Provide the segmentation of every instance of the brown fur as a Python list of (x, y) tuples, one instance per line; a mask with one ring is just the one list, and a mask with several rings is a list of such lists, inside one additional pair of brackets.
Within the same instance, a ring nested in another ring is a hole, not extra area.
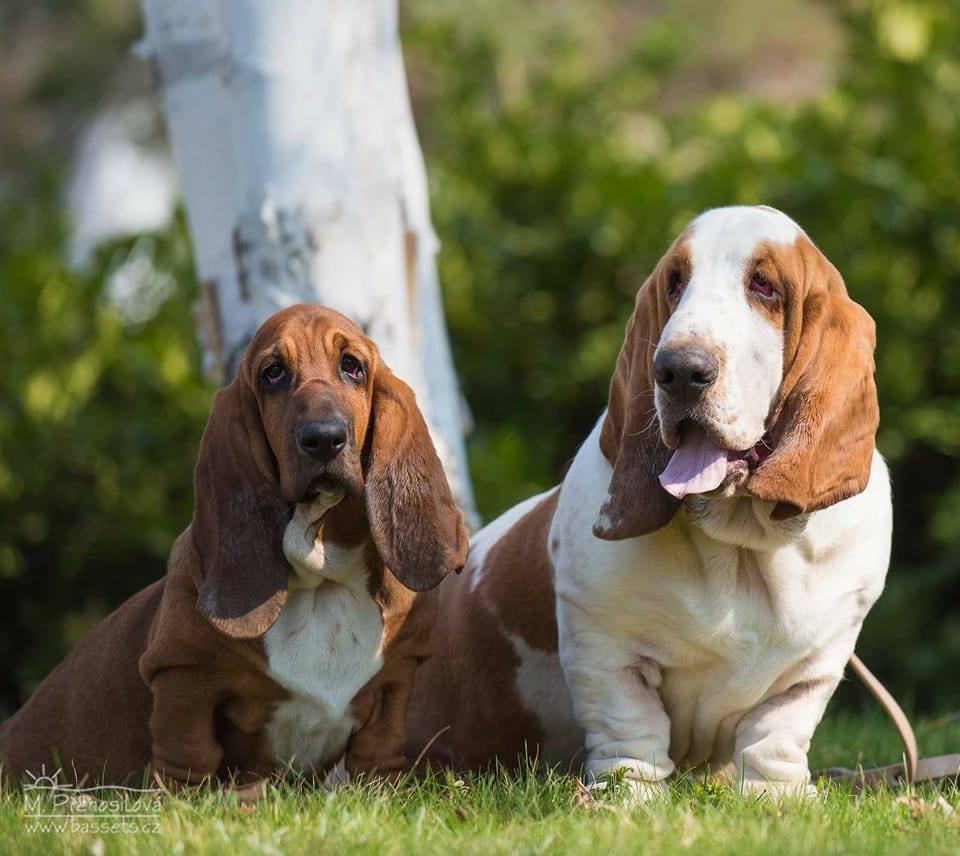
[(784, 308), (784, 379), (767, 427), (775, 450), (747, 483), (747, 490), (756, 497), (777, 503), (772, 516), (778, 519), (822, 509), (863, 491), (868, 481), (879, 420), (879, 408), (874, 377), (875, 324), (867, 312), (849, 298), (841, 274), (803, 234), (791, 248), (769, 248), (787, 293)]
[[(440, 613), (433, 633), (436, 653), (418, 670), (410, 713), (409, 756), (416, 756), (429, 746), (426, 756), (428, 761), (460, 768), (479, 768), (497, 761), (511, 768), (535, 753), (542, 738), (541, 724), (519, 699), (514, 682), (519, 660), (506, 633), (519, 636), (532, 648), (556, 654), (557, 639), (552, 572), (547, 540), (560, 491), (554, 491), (513, 525), (487, 555), (481, 569), (469, 565), (464, 573), (447, 579), (440, 587)], [(474, 591), (470, 588), (477, 573), (481, 575)]]
[(669, 460), (670, 452), (662, 442), (655, 417), (653, 369), (654, 353), (662, 331), (673, 309), (667, 295), (671, 270), (685, 270), (689, 263), (689, 253), (682, 234), (659, 263), (637, 294), (634, 312), (628, 322), (625, 337), (609, 387), (608, 409), (601, 431), (600, 442), (601, 450), (613, 468), (608, 495), (593, 530), (596, 537), (611, 540), (637, 537), (660, 528), (671, 520), (681, 503), (663, 489), (658, 478)]
[[(0, 727), (0, 750), (6, 782), (62, 768), (66, 779), (120, 783), (138, 781), (151, 770), (178, 784), (208, 779), (245, 781), (278, 771), (263, 732), (286, 691), (270, 678), (262, 638), (284, 607), (289, 567), (281, 549), (291, 506), (302, 498), (318, 474), (333, 477), (347, 488), (347, 498), (324, 518), (316, 536), (341, 546), (367, 544), (370, 590), (383, 615), (384, 667), (353, 700), (353, 709), (363, 723), (345, 748), (350, 772), (392, 771), (404, 767), (405, 707), (416, 666), (428, 653), (429, 633), (436, 607), (436, 593), (419, 594), (465, 562), (466, 534), (412, 392), (381, 363), (376, 347), (347, 318), (321, 307), (295, 306), (272, 317), (257, 332), (232, 383), (216, 395), (195, 470), (195, 518), (172, 548), (166, 577), (135, 596), (102, 621), (47, 678), (18, 713)], [(296, 450), (296, 425), (332, 412), (344, 414), (353, 438), (334, 464), (321, 466)], [(338, 372), (344, 349), (361, 361), (365, 370), (361, 384), (348, 382)], [(264, 366), (279, 358), (287, 369), (288, 383), (273, 389), (261, 377)]]

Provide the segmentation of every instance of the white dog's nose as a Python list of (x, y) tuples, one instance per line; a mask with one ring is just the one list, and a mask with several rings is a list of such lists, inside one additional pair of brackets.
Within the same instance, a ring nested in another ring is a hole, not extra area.
[(666, 348), (657, 353), (654, 363), (654, 374), (657, 385), (670, 396), (690, 404), (700, 399), (708, 388), (717, 380), (720, 366), (715, 355), (706, 350), (688, 346)]

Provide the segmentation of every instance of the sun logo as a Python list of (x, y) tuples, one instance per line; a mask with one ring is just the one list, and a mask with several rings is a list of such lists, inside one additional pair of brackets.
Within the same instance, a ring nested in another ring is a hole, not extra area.
[(31, 780), (23, 786), (25, 789), (38, 790), (54, 790), (58, 788), (57, 778), (63, 771), (59, 768), (51, 774), (46, 774), (45, 765), (41, 767), (41, 771), (39, 777), (30, 771), (26, 771)]

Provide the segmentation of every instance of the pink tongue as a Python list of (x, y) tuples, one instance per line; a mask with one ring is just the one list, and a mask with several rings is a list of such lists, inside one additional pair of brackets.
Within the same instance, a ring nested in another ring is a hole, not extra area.
[(716, 446), (699, 427), (695, 427), (687, 431), (678, 449), (674, 452), (659, 479), (664, 489), (677, 498), (682, 499), (689, 494), (705, 493), (718, 487), (726, 476), (728, 455), (726, 451)]

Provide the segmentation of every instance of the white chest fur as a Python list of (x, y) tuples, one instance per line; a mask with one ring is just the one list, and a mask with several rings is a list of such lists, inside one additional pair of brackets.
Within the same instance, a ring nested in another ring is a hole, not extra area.
[(333, 503), (327, 496), (310, 505), (299, 505), (285, 532), (284, 551), (293, 568), (288, 599), (276, 623), (263, 638), (272, 678), (291, 693), (291, 698), (279, 705), (266, 731), (277, 763), (305, 770), (339, 759), (358, 724), (351, 715), (350, 703), (359, 690), (382, 668), (381, 646), (383, 626), (379, 608), (369, 593), (368, 570), (362, 547), (346, 549), (316, 539), (317, 521)]
[[(797, 682), (840, 678), (867, 610), (881, 593), (888, 561), (891, 529), (889, 487), (884, 461), (876, 454), (869, 486), (863, 493), (811, 516), (804, 525), (770, 523), (768, 507), (761, 516), (749, 501), (728, 501), (720, 510), (688, 501), (685, 515), (697, 525), (676, 524), (647, 536), (608, 543), (590, 536), (591, 526), (606, 493), (611, 469), (599, 450), (596, 430), (578, 454), (565, 481), (551, 533), (560, 615), (560, 656), (571, 662), (586, 657), (585, 667), (652, 660), (663, 673), (658, 695), (669, 718), (677, 757), (696, 763), (724, 747), (732, 750), (732, 738), (726, 731), (758, 704)], [(581, 703), (590, 702), (591, 682), (572, 690)], [(621, 695), (630, 698), (628, 682)]]

